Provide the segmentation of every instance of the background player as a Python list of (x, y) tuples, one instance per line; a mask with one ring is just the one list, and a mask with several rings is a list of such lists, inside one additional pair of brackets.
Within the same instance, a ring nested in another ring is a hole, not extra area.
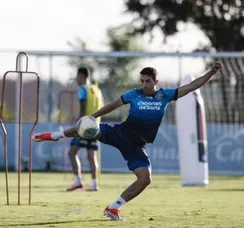
[[(175, 89), (157, 89), (156, 87), (158, 83), (156, 69), (149, 67), (143, 68), (140, 74), (141, 89), (134, 89), (129, 91), (114, 101), (106, 105), (92, 115), (95, 118), (102, 116), (116, 109), (124, 104), (130, 104), (129, 116), (123, 123), (112, 126), (105, 124), (100, 124), (100, 132), (97, 138), (102, 142), (113, 146), (119, 149), (127, 164), (130, 170), (134, 172), (137, 178), (136, 181), (125, 190), (115, 202), (105, 208), (104, 214), (114, 220), (122, 220), (118, 208), (131, 200), (140, 194), (151, 182), (151, 163), (146, 153), (145, 148), (145, 143), (153, 143), (154, 140), (168, 104), (172, 101), (184, 96), (190, 92), (199, 88), (205, 84), (223, 65), (219, 62), (215, 62), (212, 68), (207, 73), (188, 84)], [(47, 133), (39, 133), (33, 136), (33, 140), (38, 141), (49, 140), (56, 141), (64, 137), (71, 137), (77, 134), (76, 128), (74, 127), (61, 132)]]
[[(92, 182), (89, 190), (98, 191), (97, 175), (98, 177), (98, 161), (97, 157), (98, 143), (96, 139), (83, 139), (77, 136), (72, 139), (70, 146), (69, 155), (72, 167), (72, 171), (75, 176), (74, 184), (67, 189), (67, 191), (72, 191), (78, 189), (83, 189), (83, 182), (81, 172), (81, 167), (80, 160), (78, 156), (78, 152), (81, 147), (86, 149), (92, 177)], [(78, 101), (79, 99), (80, 109), (79, 116), (81, 117), (85, 115), (90, 115), (94, 112), (99, 109), (101, 105), (100, 105), (98, 101), (93, 101), (96, 94), (98, 99), (103, 99), (98, 97), (102, 95), (95, 93), (100, 93), (100, 90), (94, 91), (90, 92), (91, 89), (95, 89), (92, 87), (87, 85), (87, 80), (89, 76), (89, 70), (84, 67), (80, 67), (77, 72), (76, 81), (79, 87), (77, 93)]]

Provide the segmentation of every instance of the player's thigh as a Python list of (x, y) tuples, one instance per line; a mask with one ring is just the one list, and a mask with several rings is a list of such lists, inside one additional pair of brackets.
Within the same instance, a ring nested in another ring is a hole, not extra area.
[(135, 145), (137, 146), (132, 146), (128, 148), (123, 148), (122, 154), (126, 161), (129, 169), (134, 172), (135, 172), (136, 169), (142, 167), (146, 168), (151, 169), (151, 162), (146, 152), (144, 147), (142, 147)]
[(126, 139), (123, 134), (120, 126), (118, 125), (110, 126), (112, 125), (106, 124), (100, 124), (100, 136), (98, 140), (103, 143), (106, 144), (113, 146), (119, 149), (120, 149), (123, 144), (126, 144)]
[(78, 152), (78, 151), (80, 148), (76, 146), (73, 145), (72, 147), (71, 145), (68, 153), (70, 156), (76, 156)]
[(92, 140), (88, 140), (88, 144), (86, 150), (87, 148), (87, 156), (89, 161), (93, 161), (95, 160), (97, 156), (98, 144), (97, 140), (91, 139)]
[(86, 146), (87, 150), (92, 151), (97, 151), (98, 149), (98, 141), (94, 139), (91, 139), (87, 140), (87, 142)]
[(90, 162), (92, 162), (96, 161), (97, 156), (98, 144), (96, 143), (99, 143), (95, 140), (90, 140), (88, 145), (87, 148), (87, 157)]
[(79, 149), (80, 149), (80, 145), (79, 140), (78, 138), (73, 138), (71, 141), (70, 145), (69, 154), (69, 155), (74, 156), (77, 154)]

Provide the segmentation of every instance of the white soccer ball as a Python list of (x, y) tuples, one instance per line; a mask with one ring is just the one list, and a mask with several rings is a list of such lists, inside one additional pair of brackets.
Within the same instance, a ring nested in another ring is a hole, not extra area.
[(84, 138), (85, 139), (90, 139), (94, 138), (98, 135), (99, 131), (99, 127), (98, 123), (97, 123), (95, 118), (91, 116), (82, 116), (84, 117), (80, 118), (76, 125), (76, 129), (80, 137)]

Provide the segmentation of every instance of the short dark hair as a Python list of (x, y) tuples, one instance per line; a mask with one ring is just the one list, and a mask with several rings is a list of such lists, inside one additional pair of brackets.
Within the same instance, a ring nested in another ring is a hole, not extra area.
[(142, 69), (140, 73), (142, 75), (147, 75), (151, 77), (155, 80), (157, 76), (157, 70), (155, 68), (151, 67), (146, 67)]
[(89, 76), (89, 72), (88, 68), (84, 67), (79, 67), (77, 71), (77, 74), (82, 74), (87, 78)]

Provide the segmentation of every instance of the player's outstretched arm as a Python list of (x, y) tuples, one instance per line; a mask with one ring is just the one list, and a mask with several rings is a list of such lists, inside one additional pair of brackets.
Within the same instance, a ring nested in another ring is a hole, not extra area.
[(218, 61), (216, 61), (213, 65), (211, 69), (204, 75), (196, 79), (190, 83), (181, 87), (179, 87), (178, 92), (178, 98), (182, 97), (188, 94), (188, 93), (193, 91), (199, 88), (204, 85), (204, 84), (208, 82), (208, 80), (222, 68), (222, 63)]
[(113, 111), (124, 104), (121, 98), (119, 98), (111, 102), (104, 106), (96, 112), (91, 115), (92, 116), (95, 118), (102, 116), (109, 113)]
[[(124, 104), (121, 98), (119, 98), (115, 100), (104, 106), (96, 112), (91, 115), (92, 116), (95, 118), (99, 117), (111, 112), (112, 111), (116, 109)], [(65, 137), (75, 137), (79, 136), (76, 130), (76, 127), (72, 127), (74, 128), (66, 129), (63, 133)]]

